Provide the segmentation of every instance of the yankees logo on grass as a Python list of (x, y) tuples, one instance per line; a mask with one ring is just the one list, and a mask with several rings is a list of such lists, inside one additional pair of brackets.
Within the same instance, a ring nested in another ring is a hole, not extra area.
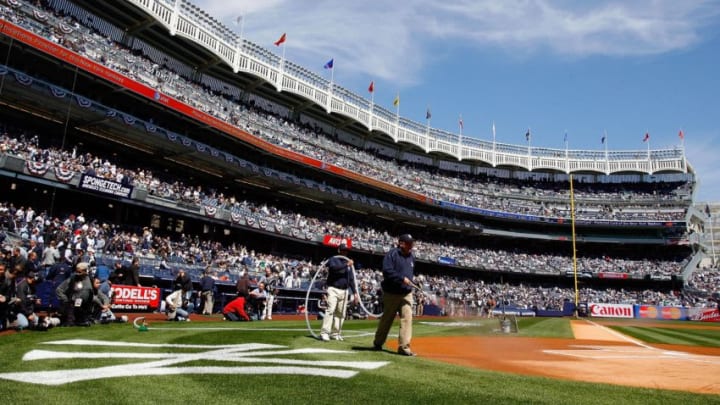
[[(50, 345), (107, 347), (110, 351), (106, 352), (90, 351), (74, 351), (32, 350), (23, 356), (23, 361), (53, 360), (62, 359), (138, 359), (142, 362), (90, 368), (23, 372), (0, 373), (0, 379), (46, 385), (59, 385), (76, 382), (117, 377), (159, 376), (185, 374), (221, 374), (234, 375), (245, 374), (256, 375), (273, 374), (319, 376), (341, 378), (350, 378), (356, 375), (359, 370), (371, 370), (386, 366), (389, 362), (367, 361), (348, 361), (340, 356), (356, 354), (354, 352), (319, 348), (307, 348), (289, 349), (284, 346), (258, 343), (227, 345), (157, 344), (89, 340), (76, 339), (58, 341), (44, 342)], [(333, 360), (303, 360), (284, 357), (302, 354), (324, 354), (333, 355)], [(214, 366), (210, 363), (218, 361), (224, 363), (230, 362), (241, 363), (244, 366)], [(179, 366), (181, 363), (205, 361), (208, 365)], [(182, 349), (183, 353), (168, 353), (166, 349)], [(146, 351), (149, 348), (157, 348), (165, 351), (155, 353)], [(144, 349), (145, 351), (131, 351), (138, 348)], [(128, 351), (117, 351), (124, 347)]]

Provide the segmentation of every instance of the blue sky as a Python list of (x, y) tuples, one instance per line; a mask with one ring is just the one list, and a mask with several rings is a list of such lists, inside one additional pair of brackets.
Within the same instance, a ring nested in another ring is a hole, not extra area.
[[(674, 1), (652, 0), (587, 2), (564, 0), (553, 1), (413, 0), (394, 2), (379, 0), (345, 1), (317, 0), (194, 0), (197, 5), (251, 41), (281, 54), (272, 43), (287, 32), (285, 58), (329, 78), (329, 71), (322, 66), (333, 57), (335, 83), (368, 98), (367, 86), (375, 81), (375, 103), (391, 110), (393, 98), (400, 92), (400, 115), (424, 124), (426, 109), (431, 108), (431, 126), (459, 133), (458, 117), (463, 115), (464, 136), (492, 140), (491, 125), (495, 121), (498, 142), (525, 145), (525, 132), (531, 128), (533, 146), (564, 148), (564, 132), (568, 133), (569, 149), (603, 149), (601, 138), (606, 130), (609, 150), (647, 150), (642, 137), (649, 132), (651, 149), (680, 146), (679, 130), (683, 129), (688, 160), (699, 176), (700, 185), (696, 201), (720, 201), (720, 0), (692, 0)], [(240, 15), (243, 24), (234, 24)]]

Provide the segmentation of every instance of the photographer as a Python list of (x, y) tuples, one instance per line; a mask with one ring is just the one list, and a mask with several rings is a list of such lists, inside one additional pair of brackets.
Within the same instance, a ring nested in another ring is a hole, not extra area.
[(36, 295), (36, 287), (40, 280), (39, 276), (34, 272), (28, 272), (24, 278), (17, 285), (16, 289), (18, 300), (16, 306), (17, 327), (21, 330), (30, 327), (34, 329), (38, 327), (39, 318), (35, 313), (35, 307), (41, 305), (41, 301)]
[(93, 286), (91, 281), (88, 276), (88, 263), (81, 262), (76, 265), (74, 274), (57, 287), (56, 294), (61, 304), (61, 309), (65, 324), (71, 326), (91, 326), (92, 309), (94, 296)]
[(93, 314), (92, 316), (94, 321), (98, 321), (103, 324), (112, 322), (116, 320), (114, 313), (111, 310), (112, 299), (102, 291), (102, 283), (100, 278), (95, 277), (93, 280), (93, 290), (95, 295), (93, 299)]
[(4, 330), (8, 327), (8, 322), (12, 322), (15, 318), (14, 310), (16, 309), (17, 298), (16, 295), (16, 275), (13, 270), (5, 271), (6, 267), (4, 263), (0, 263), (0, 330)]

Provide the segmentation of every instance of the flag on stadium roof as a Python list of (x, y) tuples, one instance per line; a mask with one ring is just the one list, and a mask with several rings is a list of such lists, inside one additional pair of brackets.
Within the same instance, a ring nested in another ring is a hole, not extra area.
[(280, 38), (276, 41), (274, 43), (275, 46), (279, 46), (285, 42), (286, 40), (286, 33), (283, 33)]
[(463, 119), (461, 114), (459, 117), (459, 125), (461, 132), (464, 128), (464, 124)]
[(567, 143), (568, 139), (568, 137), (567, 130), (564, 134), (564, 142)]
[(235, 20), (235, 25), (239, 25), (242, 20), (242, 15), (238, 16), (237, 16)]
[(426, 111), (426, 118), (427, 120), (431, 119), (432, 116), (430, 108), (428, 107)]
[(397, 95), (396, 96), (393, 101), (393, 106), (398, 107), (400, 103), (400, 99), (399, 94)]
[(526, 137), (526, 141), (529, 142), (531, 138), (531, 133), (529, 127), (525, 135)]
[(683, 132), (681, 129), (678, 134), (679, 138), (682, 140), (684, 140), (684, 136), (685, 137)]
[(647, 142), (650, 138), (649, 132), (646, 132), (643, 139), (643, 142)]
[(330, 59), (323, 67), (325, 68), (323, 69), (332, 69), (334, 64), (334, 59)]
[(371, 81), (368, 88), (368, 92), (373, 93), (374, 91), (374, 81)]
[(601, 138), (601, 144), (605, 144), (606, 138), (606, 137), (604, 134)]

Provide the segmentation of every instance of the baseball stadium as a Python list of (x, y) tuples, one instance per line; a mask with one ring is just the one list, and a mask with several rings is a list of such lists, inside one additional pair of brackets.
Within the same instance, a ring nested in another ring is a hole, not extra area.
[[(699, 180), (682, 147), (632, 150), (579, 150), (533, 147), (517, 144), (478, 139), (416, 122), (373, 101), (374, 82), (362, 96), (284, 57), (285, 33), (272, 45), (257, 44), (188, 0), (0, 0), (0, 222), (3, 259), (0, 263), (0, 388), (9, 403), (363, 403), (720, 404), (720, 297), (713, 228), (716, 205), (695, 200)], [(406, 299), (386, 339), (379, 338), (385, 308), (392, 307), (394, 270), (388, 266), (392, 252), (411, 257), (411, 276), (399, 279)], [(332, 262), (342, 258), (342, 304), (335, 306)]]

